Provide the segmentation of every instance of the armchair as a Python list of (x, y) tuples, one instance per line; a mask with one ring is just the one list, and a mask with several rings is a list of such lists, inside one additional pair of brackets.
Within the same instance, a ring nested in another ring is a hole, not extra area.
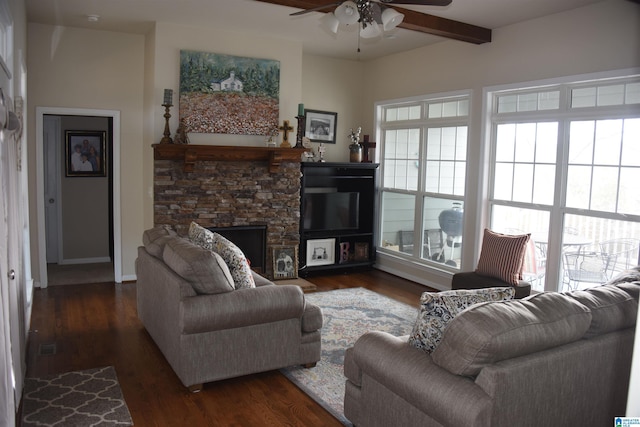
[(525, 280), (519, 280), (518, 284), (514, 285), (493, 277), (485, 276), (479, 274), (475, 272), (461, 272), (453, 275), (452, 282), (452, 290), (467, 289), (476, 289), (498, 287), (513, 287), (515, 290), (514, 298), (520, 299), (530, 295), (531, 289), (531, 283)]
[(452, 289), (474, 289), (512, 286), (515, 290), (515, 298), (521, 299), (531, 294), (531, 283), (523, 279), (524, 258), (530, 239), (530, 234), (514, 235), (499, 234), (485, 228), (481, 253), (477, 269), (472, 272), (462, 272), (454, 274), (452, 278)]
[(323, 322), (320, 308), (306, 301), (300, 287), (291, 285), (276, 285), (253, 272), (254, 287), (234, 289), (233, 280), (224, 262), (219, 262), (212, 252), (177, 236), (165, 236), (154, 239), (150, 238), (151, 233), (145, 232), (145, 246), (139, 248), (136, 262), (137, 280), (137, 312), (144, 326), (182, 383), (192, 391), (199, 391), (204, 383), (296, 365), (311, 367), (320, 359), (320, 330)]

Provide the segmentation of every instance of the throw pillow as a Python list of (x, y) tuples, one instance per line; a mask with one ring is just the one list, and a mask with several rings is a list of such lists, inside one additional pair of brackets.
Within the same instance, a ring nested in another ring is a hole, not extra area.
[(219, 234), (211, 231), (192, 221), (189, 231), (189, 237), (192, 242), (206, 249), (211, 250), (220, 255), (227, 265), (230, 271), (234, 281), (235, 289), (250, 288), (255, 288), (255, 282), (248, 260), (240, 249), (230, 241)]
[(459, 290), (434, 293), (424, 292), (421, 297), (419, 314), (408, 341), (414, 347), (421, 349), (429, 354), (435, 350), (440, 342), (445, 329), (455, 316), (472, 305), (483, 302), (513, 300), (515, 293), (515, 289), (511, 287), (502, 287), (498, 288), (487, 288), (475, 290)]
[(163, 259), (167, 265), (175, 272), (189, 282), (195, 291), (199, 294), (215, 294), (227, 292), (234, 290), (234, 283), (229, 270), (222, 257), (212, 251), (203, 248), (185, 239), (180, 238), (176, 238), (167, 243), (164, 249)]
[(523, 264), (528, 242), (530, 238), (530, 234), (518, 235), (509, 235), (497, 233), (485, 228), (480, 257), (477, 267), (476, 273), (482, 275), (497, 278), (511, 285), (516, 286), (522, 278)]
[(213, 232), (205, 228), (194, 222), (191, 222), (189, 229), (188, 234), (189, 239), (195, 244), (209, 250), (213, 250)]

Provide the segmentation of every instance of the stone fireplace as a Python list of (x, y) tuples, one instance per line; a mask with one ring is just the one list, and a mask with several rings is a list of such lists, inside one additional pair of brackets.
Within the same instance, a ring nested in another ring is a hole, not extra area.
[(273, 266), (271, 251), (274, 246), (298, 246), (300, 242), (299, 228), (300, 208), (300, 157), (304, 149), (263, 147), (232, 147), (162, 144), (156, 144), (154, 148), (154, 225), (167, 225), (172, 227), (181, 235), (187, 235), (190, 223), (194, 221), (206, 228), (217, 228), (259, 226), (266, 226), (266, 267), (264, 272), (267, 277), (273, 277)]

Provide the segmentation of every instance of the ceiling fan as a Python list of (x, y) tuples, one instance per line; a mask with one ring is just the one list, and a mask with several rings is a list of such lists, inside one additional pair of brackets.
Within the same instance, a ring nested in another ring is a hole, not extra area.
[[(446, 6), (450, 4), (453, 0), (372, 0), (365, 3), (397, 4), (427, 5), (439, 6)], [(323, 10), (334, 6), (338, 6), (345, 2), (345, 0), (339, 1), (306, 9), (289, 15), (294, 16), (305, 14), (309, 12)]]
[(322, 20), (322, 26), (334, 34), (338, 31), (340, 24), (351, 25), (358, 23), (361, 27), (359, 34), (364, 38), (371, 38), (376, 37), (387, 31), (393, 30), (403, 21), (404, 15), (388, 5), (395, 4), (429, 5), (434, 6), (448, 6), (453, 0), (343, 0), (309, 8), (290, 14), (290, 16), (297, 16), (316, 11), (320, 11), (334, 7), (335, 11), (327, 13)]
[[(396, 6), (406, 4), (416, 5), (445, 6), (451, 3), (451, 0), (368, 0), (372, 3), (376, 3), (380, 7), (387, 7), (405, 16), (398, 25), (398, 28), (425, 33), (475, 44), (480, 44), (491, 42), (491, 29), (473, 25)], [(256, 0), (261, 2), (302, 9), (294, 14), (300, 15), (314, 11), (325, 13), (332, 7), (339, 7), (344, 4), (345, 0), (336, 1), (320, 0)], [(358, 4), (356, 0), (348, 0), (352, 3)], [(336, 15), (332, 11), (326, 15)], [(331, 17), (325, 19), (332, 21)]]

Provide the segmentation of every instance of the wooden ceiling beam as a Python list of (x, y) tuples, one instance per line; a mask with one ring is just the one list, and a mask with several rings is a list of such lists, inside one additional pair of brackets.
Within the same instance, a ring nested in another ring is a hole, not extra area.
[[(480, 44), (491, 42), (491, 29), (477, 26), (399, 7), (394, 4), (387, 4), (387, 6), (391, 6), (399, 12), (405, 15), (403, 22), (397, 27), (409, 30), (421, 32), (429, 34), (476, 44)], [(256, 0), (262, 2), (302, 9), (309, 9), (327, 5), (327, 9), (317, 11), (319, 12), (326, 13), (332, 10), (336, 2), (331, 0)]]

